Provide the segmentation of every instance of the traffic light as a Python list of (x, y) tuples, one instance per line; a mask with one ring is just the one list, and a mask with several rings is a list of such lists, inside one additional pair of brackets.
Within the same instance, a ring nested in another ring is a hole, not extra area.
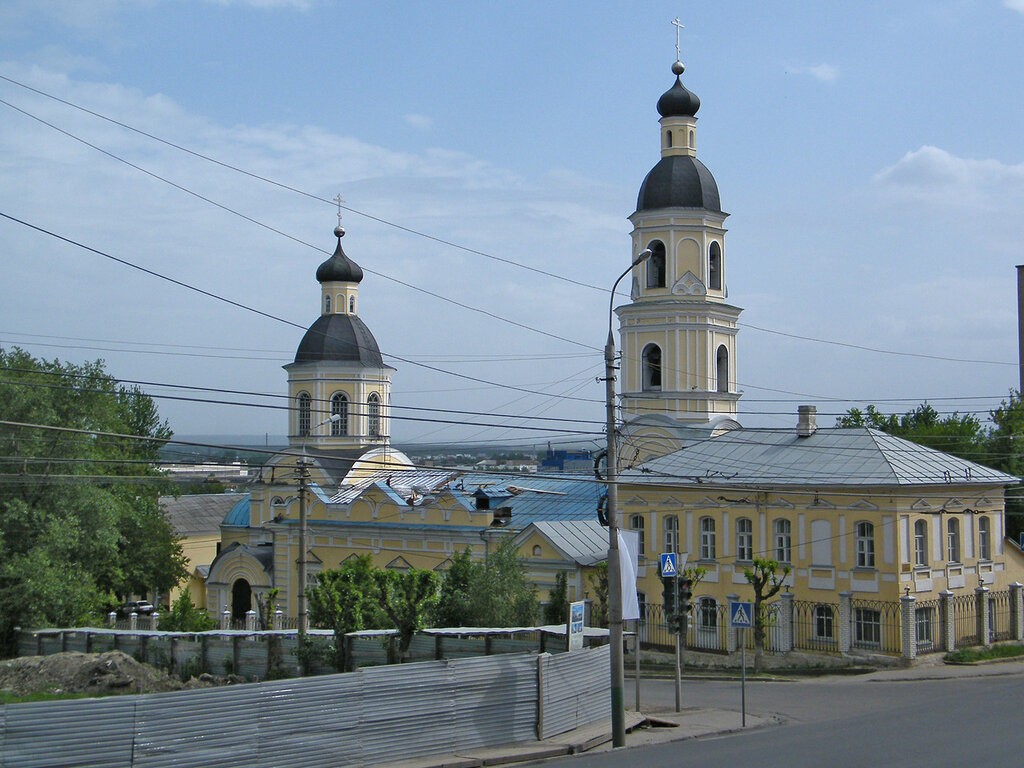
[(677, 613), (677, 606), (678, 606), (676, 585), (677, 581), (676, 576), (662, 576), (663, 588), (662, 594), (663, 598), (664, 614), (668, 623)]
[(692, 579), (679, 579), (678, 596), (678, 614), (688, 616), (691, 608), (692, 586)]

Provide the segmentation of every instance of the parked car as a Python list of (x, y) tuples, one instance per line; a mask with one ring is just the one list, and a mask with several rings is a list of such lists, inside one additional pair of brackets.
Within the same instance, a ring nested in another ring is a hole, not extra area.
[(134, 612), (140, 615), (151, 615), (155, 609), (153, 605), (148, 600), (140, 600), (138, 601), (130, 601), (126, 603), (123, 609), (122, 609), (125, 615), (129, 615)]

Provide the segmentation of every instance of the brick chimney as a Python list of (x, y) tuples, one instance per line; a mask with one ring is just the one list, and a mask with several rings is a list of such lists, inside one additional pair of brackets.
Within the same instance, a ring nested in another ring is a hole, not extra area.
[(816, 406), (812, 405), (800, 405), (798, 408), (798, 423), (797, 428), (798, 436), (802, 438), (808, 437), (814, 434), (817, 430), (816, 415)]

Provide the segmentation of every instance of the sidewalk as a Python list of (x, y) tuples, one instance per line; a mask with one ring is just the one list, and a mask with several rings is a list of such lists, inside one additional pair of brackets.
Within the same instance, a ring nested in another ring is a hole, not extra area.
[[(546, 739), (498, 747), (468, 750), (455, 754), (419, 758), (390, 764), (389, 768), (469, 768), (532, 761), (590, 751), (612, 750), (610, 720), (605, 720), (598, 723)], [(626, 712), (626, 748), (733, 732), (742, 729), (740, 712), (722, 710), (693, 708), (679, 713), (658, 713), (649, 717), (633, 711)], [(746, 730), (778, 723), (772, 718), (748, 715), (746, 721)]]

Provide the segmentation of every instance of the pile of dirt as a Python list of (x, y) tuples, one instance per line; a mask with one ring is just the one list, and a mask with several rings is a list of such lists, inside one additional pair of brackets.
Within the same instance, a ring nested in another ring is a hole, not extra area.
[(218, 678), (204, 674), (185, 683), (159, 669), (139, 662), (120, 650), (101, 653), (64, 652), (45, 656), (22, 657), (0, 662), (0, 689), (21, 695), (39, 692), (101, 694), (122, 693), (129, 694), (159, 692), (215, 686), (239, 681), (234, 678)]

